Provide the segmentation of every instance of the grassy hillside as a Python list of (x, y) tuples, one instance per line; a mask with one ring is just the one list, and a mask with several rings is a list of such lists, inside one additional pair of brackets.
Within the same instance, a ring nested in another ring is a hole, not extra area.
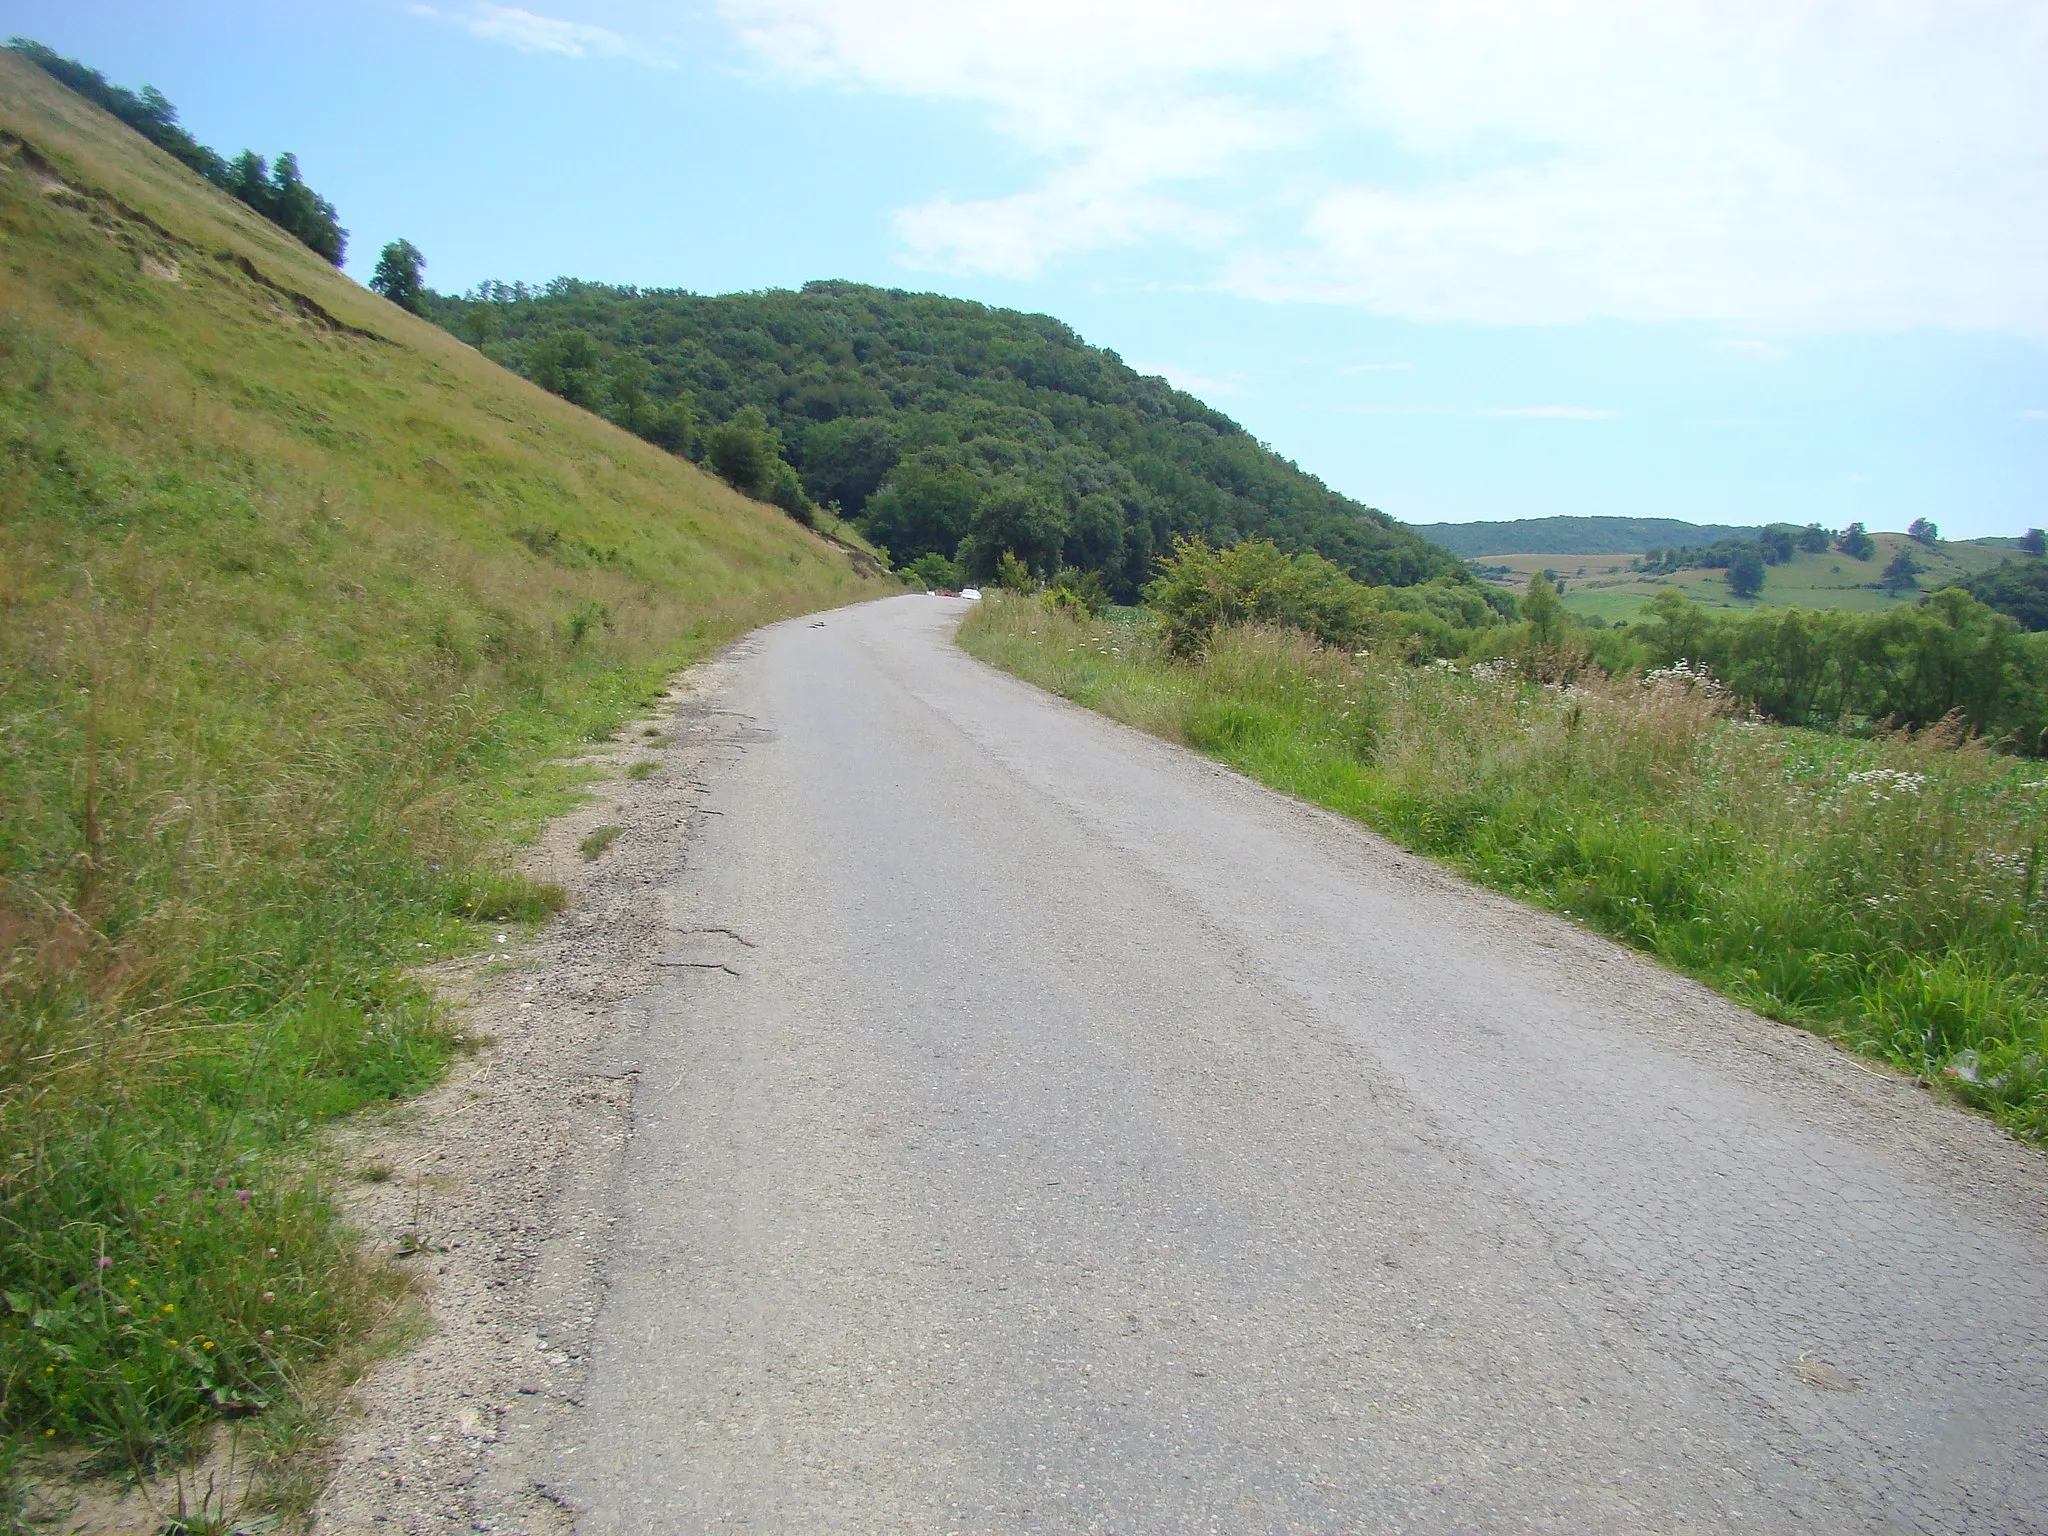
[(1657, 548), (1711, 544), (1725, 538), (1754, 539), (1758, 526), (1701, 525), (1675, 519), (1597, 516), (1557, 517), (1503, 521), (1414, 525), (1416, 534), (1466, 559), (1505, 555), (1604, 556), (1616, 551), (1635, 556)]
[[(2012, 557), (2011, 549), (1984, 543), (1949, 541), (1925, 547), (1900, 534), (1873, 534), (1876, 551), (1871, 559), (1858, 561), (1838, 551), (1796, 555), (1787, 563), (1768, 567), (1760, 599), (1740, 600), (1731, 594), (1724, 570), (1701, 568), (1661, 575), (1644, 575), (1629, 570), (1637, 551), (1571, 555), (1554, 551), (1492, 556), (1473, 562), (1473, 568), (1494, 584), (1521, 592), (1536, 571), (1553, 571), (1564, 584), (1564, 603), (1573, 613), (1614, 622), (1634, 619), (1660, 591), (1677, 591), (1708, 606), (1742, 611), (1794, 607), (1876, 612), (1918, 601), (1923, 594), (1999, 565)], [(1893, 594), (1875, 586), (1893, 556), (1904, 549), (1923, 567), (1918, 587)]]
[(540, 292), (487, 284), (478, 299), (432, 299), (431, 312), (519, 371), (659, 439), (702, 454), (708, 430), (748, 410), (761, 412), (812, 498), (838, 504), (903, 566), (923, 556), (960, 561), (971, 575), (988, 576), (1002, 552), (1015, 552), (1042, 576), (1062, 564), (1100, 572), (1115, 595), (1129, 601), (1176, 536), (1196, 533), (1221, 546), (1257, 534), (1292, 550), (1313, 549), (1363, 580), (1403, 586), (1462, 574), (1456, 561), (1379, 512), (1346, 498), (1257, 442), (1238, 423), (1155, 377), (1143, 377), (1057, 320), (948, 298), (827, 281), (803, 288), (712, 297), (561, 281)]
[(38, 1442), (107, 1446), (117, 1462), (147, 1461), (213, 1415), (280, 1405), (313, 1362), (362, 1325), (364, 1287), (295, 1146), (323, 1119), (431, 1080), (453, 1042), (404, 965), (472, 941), (476, 922), (544, 915), (551, 895), (499, 876), (494, 851), (560, 801), (564, 781), (542, 764), (583, 737), (609, 732), (677, 664), (766, 619), (865, 595), (845, 553), (667, 454), (498, 368), (443, 331), (368, 294), (281, 231), (12, 55), (0, 57), (0, 950), (0, 1426)]

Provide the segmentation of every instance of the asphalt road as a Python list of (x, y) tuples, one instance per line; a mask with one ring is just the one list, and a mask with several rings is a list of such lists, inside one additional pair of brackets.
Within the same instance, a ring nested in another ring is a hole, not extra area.
[(637, 1044), (633, 1134), (582, 1409), (556, 1438), (553, 1480), (580, 1507), (579, 1532), (1551, 1532), (2048, 1531), (2048, 1183), (2039, 1154), (1796, 1031), (1764, 1022), (1569, 924), (1473, 889), (1357, 829), (990, 671), (952, 645), (961, 603), (910, 596), (768, 629), (743, 644), (726, 686), (679, 725), (714, 742), (702, 830), (675, 879), (673, 931)]

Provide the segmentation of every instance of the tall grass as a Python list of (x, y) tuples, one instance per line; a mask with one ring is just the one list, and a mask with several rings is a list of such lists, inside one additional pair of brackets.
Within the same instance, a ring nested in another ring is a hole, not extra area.
[(564, 803), (572, 779), (548, 760), (617, 726), (675, 666), (768, 619), (864, 594), (843, 554), (664, 454), (495, 369), (448, 336), (371, 298), (16, 60), (0, 57), (0, 1429), (145, 1465), (216, 1417), (277, 1407), (336, 1345), (369, 1326), (378, 1281), (358, 1266), (319, 1181), (307, 1134), (332, 1117), (432, 1082), (459, 1041), (407, 968), (545, 914), (560, 897), (504, 874), (504, 847)]
[(963, 624), (960, 641), (971, 653), (1088, 706), (1208, 753), (1279, 789), (1337, 810), (1505, 891), (1566, 913), (1651, 954), (1770, 1016), (1803, 1025), (1944, 1086), (2025, 1136), (2048, 1138), (2048, 775), (1943, 728), (1863, 742), (1743, 719), (1707, 676), (1675, 667), (1632, 681), (1533, 684), (1505, 664), (1404, 666), (1346, 654), (1291, 631), (1221, 630), (1200, 662), (1176, 663), (1144, 616), (1089, 622), (1029, 600), (995, 596)]

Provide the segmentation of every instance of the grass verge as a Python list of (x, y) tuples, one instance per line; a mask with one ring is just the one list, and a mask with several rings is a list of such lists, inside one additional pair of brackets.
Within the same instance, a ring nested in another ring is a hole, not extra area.
[(89, 1469), (139, 1473), (200, 1446), (222, 1417), (285, 1425), (332, 1362), (358, 1354), (390, 1297), (337, 1224), (316, 1151), (324, 1122), (431, 1083), (460, 1043), (410, 968), (548, 917), (563, 894), (504, 873), (503, 850), (573, 798), (577, 771), (550, 764), (611, 733), (662, 689), (667, 674), (762, 621), (867, 595), (843, 552), (667, 455), (497, 369), (445, 333), (374, 298), (116, 123), (11, 57), (0, 57), (0, 1423), (11, 1468), (44, 1446)]
[(1680, 670), (1570, 687), (1527, 683), (1507, 664), (1405, 666), (1351, 656), (1289, 631), (1219, 631), (1201, 662), (1174, 662), (1143, 613), (1092, 621), (1030, 599), (994, 594), (963, 623), (959, 641), (970, 653), (1086, 706), (1211, 755), (1273, 787), (1340, 812), (1505, 892), (1564, 913), (1655, 956), (1760, 1012), (1816, 1031), (1948, 1089), (2025, 1137), (2048, 1138), (2048, 870), (2048, 779), (2039, 763), (2002, 757), (1939, 730), (1866, 742), (1742, 720), (1708, 679)]

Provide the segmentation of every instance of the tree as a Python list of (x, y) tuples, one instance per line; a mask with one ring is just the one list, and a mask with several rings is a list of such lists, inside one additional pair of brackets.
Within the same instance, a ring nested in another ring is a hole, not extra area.
[(345, 255), (347, 232), (339, 226), (336, 208), (304, 183), (294, 153), (281, 153), (270, 176), (266, 204), (252, 205), (332, 264), (340, 267)]
[(746, 495), (758, 496), (767, 490), (772, 464), (777, 461), (777, 456), (760, 428), (737, 417), (715, 429), (707, 441), (706, 461), (716, 473), (735, 489)]
[(1759, 553), (1763, 562), (1768, 565), (1786, 564), (1792, 559), (1795, 548), (1794, 533), (1789, 529), (1775, 526), (1764, 529), (1758, 536)]
[(2042, 528), (2029, 528), (2021, 538), (2018, 546), (2023, 553), (2036, 557), (2041, 557), (2048, 553), (2048, 536)]
[(533, 345), (526, 358), (526, 375), (542, 387), (588, 410), (599, 410), (603, 398), (605, 381), (601, 365), (601, 354), (595, 339), (580, 329), (569, 329), (548, 334)]
[(1050, 575), (1059, 565), (1066, 530), (1064, 510), (1057, 499), (1036, 485), (1007, 478), (994, 482), (983, 495), (957, 558), (976, 576), (986, 578), (997, 574), (1002, 555), (1015, 555), (1036, 575)]
[(803, 433), (801, 467), (804, 489), (820, 502), (837, 502), (848, 517), (857, 517), (897, 463), (898, 447), (886, 423), (874, 417), (846, 417), (810, 425)]
[(645, 358), (635, 354), (619, 360), (610, 375), (611, 420), (628, 431), (642, 436), (652, 423), (647, 390), (652, 378), (652, 366)]
[(1836, 541), (1836, 547), (1844, 554), (1853, 559), (1864, 561), (1871, 559), (1876, 551), (1875, 542), (1869, 535), (1862, 522), (1852, 522), (1843, 529)]
[(897, 465), (880, 488), (864, 505), (863, 526), (869, 537), (884, 547), (897, 564), (905, 564), (928, 552), (955, 559), (971, 523), (980, 495), (980, 481), (972, 469), (955, 461), (945, 450), (931, 450), (914, 456)]
[(1726, 578), (1733, 596), (1744, 599), (1755, 599), (1761, 596), (1765, 582), (1765, 563), (1760, 551), (1745, 551), (1733, 557), (1727, 569)]
[(500, 320), (497, 304), (474, 300), (462, 302), (447, 323), (447, 328), (480, 351), (500, 330)]
[(676, 455), (690, 457), (696, 432), (694, 414), (689, 396), (683, 393), (655, 413), (643, 435), (650, 441)]
[(1565, 611), (1555, 587), (1546, 573), (1539, 572), (1532, 577), (1528, 591), (1521, 600), (1520, 613), (1537, 643), (1546, 646), (1556, 645), (1563, 639), (1566, 625)]
[(1797, 534), (1797, 546), (1800, 553), (1815, 554), (1823, 554), (1827, 552), (1832, 541), (1830, 533), (1818, 523), (1810, 523)]
[[(424, 296), (426, 291), (423, 279), (425, 260), (420, 250), (407, 240), (400, 239), (389, 243), (383, 247), (369, 284), (370, 288), (398, 306), (417, 314), (424, 314)], [(466, 306), (488, 312), (488, 306)]]
[(1907, 535), (1916, 542), (1931, 547), (1939, 542), (1939, 534), (1937, 524), (1923, 517), (1914, 519), (1907, 528)]
[(1923, 568), (1902, 548), (1896, 553), (1879, 578), (1879, 585), (1894, 596), (1918, 586), (1917, 576)]

